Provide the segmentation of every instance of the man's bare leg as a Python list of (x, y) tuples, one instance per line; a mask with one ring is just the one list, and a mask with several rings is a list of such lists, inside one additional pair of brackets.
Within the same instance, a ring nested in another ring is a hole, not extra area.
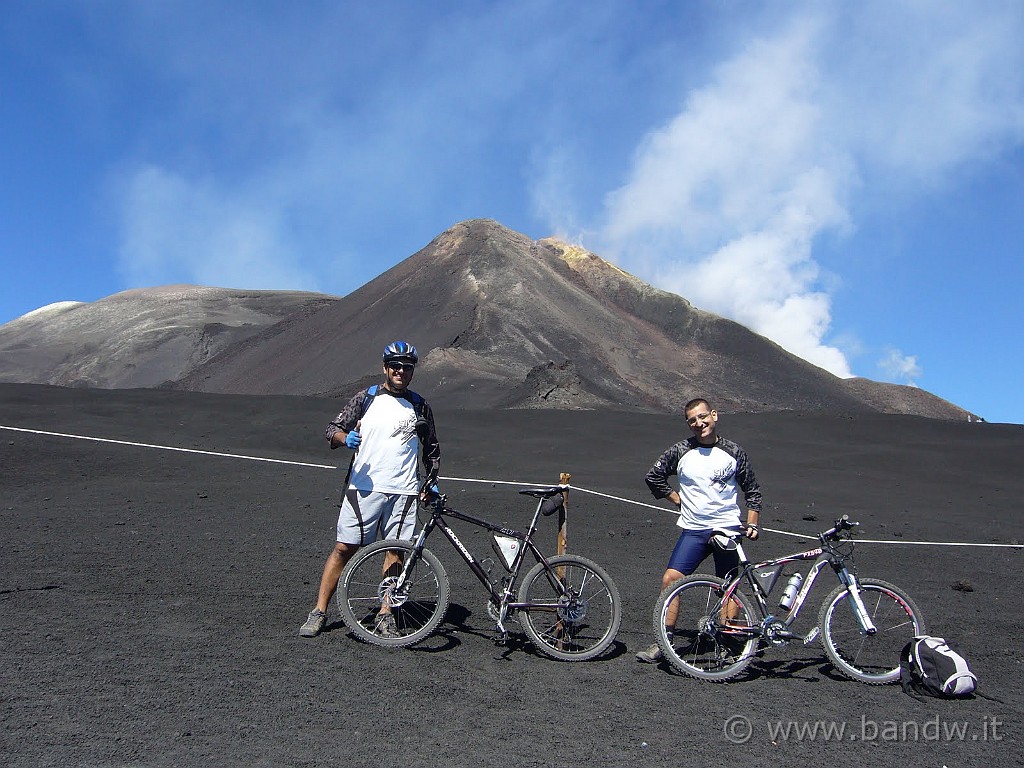
[(328, 557), (325, 563), (320, 585), (316, 609), (326, 612), (330, 602), (336, 590), (342, 572), (346, 564), (359, 549), (359, 545), (355, 545), (338, 542)]

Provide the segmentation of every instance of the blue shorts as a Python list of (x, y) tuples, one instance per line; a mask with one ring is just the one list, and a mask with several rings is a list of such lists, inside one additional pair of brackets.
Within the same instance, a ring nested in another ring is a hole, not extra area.
[(365, 545), (384, 538), (412, 539), (417, 521), (417, 495), (389, 494), (371, 491), (361, 491), (350, 487), (344, 494), (337, 525), (337, 542), (353, 545)]
[(739, 565), (739, 557), (736, 551), (724, 551), (709, 544), (713, 529), (692, 530), (684, 529), (680, 536), (669, 560), (668, 568), (676, 570), (686, 575), (692, 575), (709, 554), (713, 554), (715, 565), (715, 575), (724, 578)]

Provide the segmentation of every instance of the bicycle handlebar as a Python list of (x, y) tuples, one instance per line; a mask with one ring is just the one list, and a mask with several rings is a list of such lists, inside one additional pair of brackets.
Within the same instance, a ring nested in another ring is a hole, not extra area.
[[(835, 521), (835, 525), (831, 528), (818, 534), (818, 538), (823, 541), (830, 540), (836, 540), (842, 532), (849, 531), (860, 525), (860, 522), (850, 521), (848, 515), (844, 515)], [(731, 542), (740, 542), (745, 536), (745, 531), (734, 532), (730, 530), (714, 529), (712, 539), (713, 541), (717, 535), (727, 539)]]
[(851, 530), (858, 526), (860, 522), (850, 521), (848, 515), (844, 515), (835, 521), (835, 525), (826, 531), (818, 535), (822, 540), (829, 539), (837, 539), (842, 532)]

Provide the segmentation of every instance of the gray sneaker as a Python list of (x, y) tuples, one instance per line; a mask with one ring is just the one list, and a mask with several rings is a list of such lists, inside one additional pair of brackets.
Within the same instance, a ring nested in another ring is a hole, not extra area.
[(655, 643), (636, 654), (637, 660), (644, 663), (656, 663), (661, 661), (665, 658), (659, 644)]
[(378, 615), (374, 630), (379, 636), (387, 638), (397, 638), (401, 637), (394, 616), (390, 613), (382, 613)]
[(309, 613), (306, 621), (299, 630), (300, 637), (312, 638), (317, 636), (322, 631), (326, 618), (326, 613), (315, 608)]

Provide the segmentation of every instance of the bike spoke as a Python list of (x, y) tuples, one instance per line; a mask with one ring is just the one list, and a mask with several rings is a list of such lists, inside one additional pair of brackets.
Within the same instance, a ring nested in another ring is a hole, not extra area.
[[(739, 674), (750, 662), (755, 640), (749, 632), (737, 631), (736, 626), (749, 629), (755, 625), (752, 609), (746, 604), (746, 599), (735, 592), (729, 599), (727, 611), (723, 605), (721, 581), (712, 577), (694, 576), (675, 583), (663, 592), (655, 609), (654, 620), (659, 644), (669, 663), (678, 670), (697, 678), (718, 681), (727, 680)], [(671, 637), (665, 632), (668, 626), (674, 627)], [(723, 614), (727, 615), (732, 628), (726, 624)]]
[(582, 660), (599, 655), (613, 641), (620, 617), (618, 594), (610, 580), (597, 565), (577, 556), (559, 556), (550, 561), (551, 570), (540, 563), (524, 577), (520, 591), (519, 621), (537, 649), (544, 654), (560, 660)]
[(441, 621), (448, 604), (449, 592), (447, 577), (437, 559), (426, 550), (416, 553), (409, 542), (383, 541), (360, 550), (343, 572), (335, 599), (342, 617), (354, 634), (366, 641), (378, 645), (393, 646), (410, 645), (429, 635)]
[(904, 645), (915, 635), (924, 632), (923, 620), (912, 601), (894, 586), (877, 580), (865, 580), (860, 586), (862, 602), (876, 629), (874, 634), (869, 635), (864, 632), (856, 616), (853, 603), (845, 589), (840, 588), (827, 598), (822, 608), (819, 621), (822, 628), (822, 643), (830, 659), (841, 673), (854, 680), (870, 684), (882, 684), (894, 682), (899, 679), (899, 655)]

